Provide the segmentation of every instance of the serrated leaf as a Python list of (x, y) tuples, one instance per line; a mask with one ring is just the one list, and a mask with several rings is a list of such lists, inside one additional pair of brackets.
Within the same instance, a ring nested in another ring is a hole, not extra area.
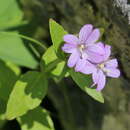
[(82, 74), (78, 72), (76, 72), (71, 69), (69, 72), (72, 78), (81, 89), (94, 99), (100, 102), (100, 103), (104, 103), (104, 99), (101, 92), (96, 91), (96, 89), (90, 88), (89, 88), (92, 84), (91, 77), (87, 75)]
[[(20, 40), (22, 39), (14, 35), (9, 35), (5, 33), (0, 33), (0, 59), (4, 60), (5, 61), (9, 61), (19, 65), (31, 68), (36, 68), (38, 64), (34, 57), (32, 55), (29, 51), (25, 46), (22, 40)], [(18, 34), (16, 33), (11, 33), (14, 34)]]
[(23, 13), (20, 9), (18, 5), (17, 0), (0, 0), (0, 30), (2, 29), (6, 29), (12, 27), (22, 24)]
[(10, 120), (15, 118), (21, 116), (30, 110), (35, 108), (35, 107), (39, 106), (42, 100), (45, 96), (47, 91), (47, 80), (45, 76), (39, 72), (34, 72), (32, 71), (25, 74), (18, 80), (14, 86), (12, 93), (10, 95), (7, 105), (6, 117)]
[(51, 37), (55, 51), (56, 51), (56, 55), (57, 53), (59, 57), (61, 53), (60, 50), (61, 52), (61, 47), (60, 49), (62, 42), (63, 44), (63, 36), (68, 33), (63, 29), (64, 28), (53, 20), (51, 18), (49, 22), (50, 26), (50, 31)]
[(31, 111), (30, 111), (25, 115), (21, 117), (20, 117), (17, 119), (21, 127), (21, 130), (54, 130), (53, 122), (52, 122), (51, 118), (46, 110), (41, 108), (42, 107), (39, 107), (35, 109)]

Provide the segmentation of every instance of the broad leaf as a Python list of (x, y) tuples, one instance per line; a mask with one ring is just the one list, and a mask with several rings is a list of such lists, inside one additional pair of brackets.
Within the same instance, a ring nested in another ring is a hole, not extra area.
[(23, 13), (22, 12), (19, 8), (17, 1), (18, 2), (17, 0), (0, 0), (0, 30), (3, 29), (5, 29), (16, 26), (20, 24), (22, 24)]
[[(7, 61), (10, 61), (19, 65), (24, 66), (31, 68), (36, 68), (38, 64), (37, 62), (29, 51), (24, 45), (22, 40), (18, 37), (14, 35), (4, 33), (0, 33), (0, 59)], [(14, 34), (16, 34), (15, 32)]]
[(7, 101), (12, 90), (15, 83), (18, 78), (18, 77), (15, 73), (15, 72), (10, 69), (4, 62), (0, 61), (0, 98), (4, 100), (5, 101)]
[(9, 64), (8, 65), (2, 61), (0, 61), (0, 129), (4, 124), (5, 123), (6, 123), (5, 113), (6, 111), (7, 101), (12, 90), (14, 85), (18, 78), (18, 72), (16, 76), (16, 73), (14, 71), (14, 69), (10, 69)]
[(72, 69), (69, 71), (72, 78), (80, 88), (84, 91), (94, 99), (102, 103), (104, 103), (104, 99), (101, 93), (102, 92), (95, 91), (97, 90), (89, 87), (92, 85), (91, 77), (77, 72), (74, 72)]
[(10, 120), (23, 115), (24, 114), (28, 111), (35, 108), (35, 107), (39, 106), (42, 100), (46, 94), (47, 90), (47, 81), (46, 76), (38, 72), (32, 72), (34, 71), (26, 73), (22, 76), (21, 77), (16, 83), (10, 96), (8, 101), (6, 115), (7, 119), (9, 119)]
[(52, 121), (48, 113), (45, 109), (43, 109), (40, 107), (39, 107), (35, 109), (31, 111), (30, 111), (25, 115), (21, 117), (20, 117), (17, 119), (20, 124), (21, 128), (21, 130), (54, 130), (53, 122)]
[(54, 21), (55, 20), (50, 19), (50, 31), (51, 37), (55, 51), (56, 51), (56, 55), (57, 53), (59, 57), (61, 53), (61, 45), (63, 42), (63, 36), (68, 33), (63, 29), (63, 27)]

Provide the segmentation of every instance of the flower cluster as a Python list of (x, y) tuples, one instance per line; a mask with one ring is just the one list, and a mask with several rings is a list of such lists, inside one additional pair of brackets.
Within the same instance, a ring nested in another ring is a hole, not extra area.
[(100, 36), (100, 32), (99, 29), (94, 29), (92, 25), (90, 24), (86, 24), (88, 25), (84, 25), (81, 29), (78, 36), (77, 36), (70, 34), (65, 35), (63, 39), (64, 39), (65, 43), (62, 48), (62, 50), (66, 53), (70, 53), (70, 56), (67, 63), (68, 67), (73, 68), (73, 66), (76, 72), (80, 72), (84, 74), (92, 74), (93, 83), (92, 87), (93, 86), (97, 85), (97, 91), (101, 91), (104, 87), (106, 82), (106, 76), (110, 77), (117, 78), (120, 76), (120, 72), (118, 68), (117, 69), (118, 65), (117, 59), (111, 59), (110, 57), (111, 51), (111, 47), (110, 45), (106, 45), (101, 42), (97, 42)]

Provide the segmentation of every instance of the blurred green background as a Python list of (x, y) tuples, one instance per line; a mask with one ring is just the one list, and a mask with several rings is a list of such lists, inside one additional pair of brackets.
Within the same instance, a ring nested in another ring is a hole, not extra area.
[[(41, 105), (50, 111), (54, 124), (56, 130), (130, 130), (130, 40), (129, 36), (130, 32), (129, 26), (127, 23), (127, 18), (122, 15), (120, 9), (113, 7), (112, 0), (107, 1), (103, 0), (17, 0), (19, 7), (23, 12), (23, 16), (24, 22), (17, 26), (12, 28), (5, 28), (10, 31), (17, 30), (22, 34), (32, 37), (40, 41), (48, 47), (52, 44), (49, 31), (49, 19), (52, 18), (62, 25), (68, 32), (77, 34), (82, 25), (90, 23), (96, 27), (101, 28), (103, 33), (102, 40), (106, 43), (112, 45), (113, 53), (112, 55), (119, 59), (119, 67), (121, 70), (121, 77), (118, 79), (108, 79), (107, 84), (103, 92), (105, 99), (105, 103), (103, 104), (97, 102), (90, 97), (86, 95), (83, 91), (78, 88), (71, 78), (67, 78), (62, 81), (58, 86), (51, 81), (50, 80), (50, 84), (48, 94)], [(0, 122), (1, 128), (0, 130), (20, 130), (20, 127), (16, 120), (12, 120), (14, 121)], [(42, 55), (44, 52), (44, 50), (38, 46), (35, 45), (35, 47)], [(28, 71), (28, 69), (22, 66), (22, 73)], [(13, 21), (20, 18), (16, 17)], [(11, 16), (11, 14), (6, 14), (7, 16)], [(66, 85), (63, 85), (65, 81)], [(32, 130), (30, 128), (26, 130)], [(36, 59), (39, 57), (37, 55)]]

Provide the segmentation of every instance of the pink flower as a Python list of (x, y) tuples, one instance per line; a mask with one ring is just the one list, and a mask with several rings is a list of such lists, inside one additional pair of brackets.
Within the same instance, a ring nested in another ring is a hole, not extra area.
[(101, 43), (98, 43), (99, 46), (103, 48), (105, 52), (103, 56), (103, 60), (100, 62), (95, 64), (95, 63), (93, 64), (89, 63), (89, 64), (87, 63), (85, 68), (80, 71), (81, 72), (85, 74), (91, 74), (92, 72), (92, 78), (94, 83), (93, 86), (96, 85), (97, 85), (97, 91), (101, 91), (104, 87), (106, 82), (106, 76), (114, 78), (118, 78), (120, 76), (120, 72), (118, 68), (117, 69), (118, 65), (117, 59), (111, 59), (109, 58), (111, 53), (111, 46), (107, 45), (104, 46), (104, 44), (100, 42)]
[(96, 43), (96, 42), (99, 38), (100, 34), (99, 29), (93, 29), (93, 26), (91, 24), (87, 24), (82, 27), (79, 33), (78, 37), (74, 35), (70, 34), (68, 34), (64, 36), (64, 41), (67, 42), (63, 45), (62, 50), (67, 53), (69, 53), (71, 54), (68, 60), (68, 65), (70, 68), (75, 67), (76, 72), (77, 71), (79, 71), (83, 68), (84, 68), (87, 63), (89, 64), (89, 62), (98, 63), (102, 61), (102, 56), (104, 53), (104, 49), (97, 44)]

